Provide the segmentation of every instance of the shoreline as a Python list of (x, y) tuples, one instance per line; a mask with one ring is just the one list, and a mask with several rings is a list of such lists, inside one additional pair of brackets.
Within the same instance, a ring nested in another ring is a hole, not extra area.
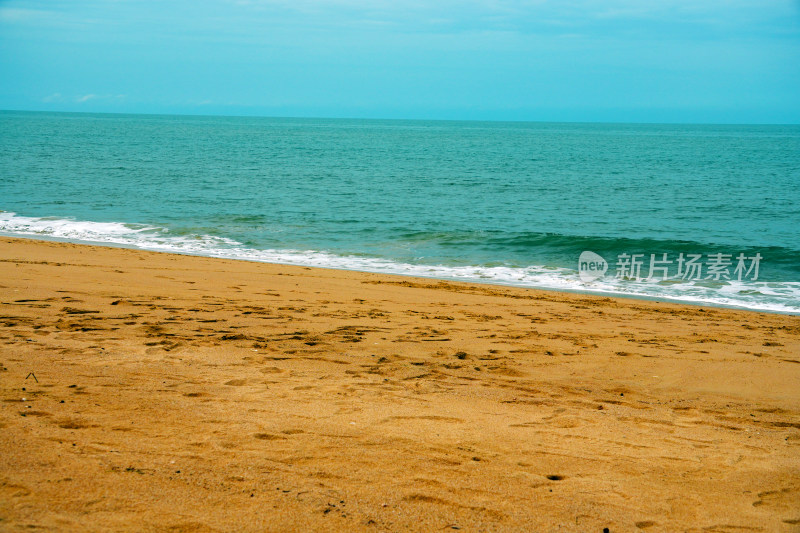
[(552, 288), (545, 286), (530, 286), (511, 283), (504, 283), (496, 280), (484, 281), (473, 279), (459, 279), (452, 277), (425, 276), (395, 272), (386, 272), (331, 266), (310, 265), (299, 263), (270, 261), (237, 257), (226, 257), (196, 253), (145, 248), (121, 243), (72, 239), (59, 237), (33, 236), (0, 232), (0, 239), (18, 239), (35, 241), (67, 243), (85, 246), (103, 247), (119, 249), (126, 249), (191, 257), (206, 257), (206, 258), (305, 268), (312, 268), (348, 272), (356, 272), (415, 279), (513, 288), (536, 291), (593, 296), (600, 298), (606, 297), (640, 301), (734, 310), (794, 316), (800, 316), (800, 311), (791, 311), (775, 309), (764, 309), (740, 305), (694, 300), (679, 297), (655, 296), (644, 294), (631, 294), (602, 290), (587, 290), (564, 288)]
[(797, 532), (800, 514), (800, 316), (354, 271), (295, 266), (0, 236), (0, 496), (1, 527), (112, 531), (317, 530), (388, 531), (476, 530), (653, 531), (755, 529)]

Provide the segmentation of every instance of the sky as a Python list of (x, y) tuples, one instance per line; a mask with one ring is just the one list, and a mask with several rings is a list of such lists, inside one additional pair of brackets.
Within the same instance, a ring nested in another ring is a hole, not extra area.
[(0, 109), (56, 111), (324, 117), (599, 122), (800, 123), (800, 0), (218, 0), (0, 0)]

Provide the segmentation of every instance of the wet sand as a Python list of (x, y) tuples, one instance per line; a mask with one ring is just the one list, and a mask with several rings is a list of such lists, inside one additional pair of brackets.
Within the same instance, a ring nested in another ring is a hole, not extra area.
[(0, 237), (0, 530), (113, 531), (604, 531), (690, 531), (705, 532), (800, 531), (800, 317), (342, 271), (232, 261)]

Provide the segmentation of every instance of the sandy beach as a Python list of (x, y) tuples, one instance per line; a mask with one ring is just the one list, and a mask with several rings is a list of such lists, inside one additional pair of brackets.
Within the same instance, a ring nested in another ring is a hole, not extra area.
[(695, 531), (699, 532), (800, 531), (800, 317), (333, 270), (317, 269), (8, 238), (0, 241), (0, 531), (605, 531)]

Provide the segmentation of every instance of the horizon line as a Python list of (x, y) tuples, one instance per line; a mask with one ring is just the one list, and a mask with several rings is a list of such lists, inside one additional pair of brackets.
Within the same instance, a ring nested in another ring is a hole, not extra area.
[(492, 123), (571, 124), (666, 125), (709, 126), (800, 126), (800, 122), (687, 122), (681, 121), (669, 122), (640, 120), (642, 121), (606, 120), (549, 120), (523, 119), (492, 119), (458, 118), (385, 117), (375, 116), (309, 115), (276, 115), (252, 113), (241, 113), (237, 114), (215, 113), (182, 112), (178, 111), (166, 112), (131, 112), (109, 111), (83, 111), (32, 109), (0, 109), (0, 113), (26, 113), (88, 115), (133, 116), (170, 117), (227, 118), (252, 118), (275, 119), (304, 120), (342, 120), (436, 122)]

